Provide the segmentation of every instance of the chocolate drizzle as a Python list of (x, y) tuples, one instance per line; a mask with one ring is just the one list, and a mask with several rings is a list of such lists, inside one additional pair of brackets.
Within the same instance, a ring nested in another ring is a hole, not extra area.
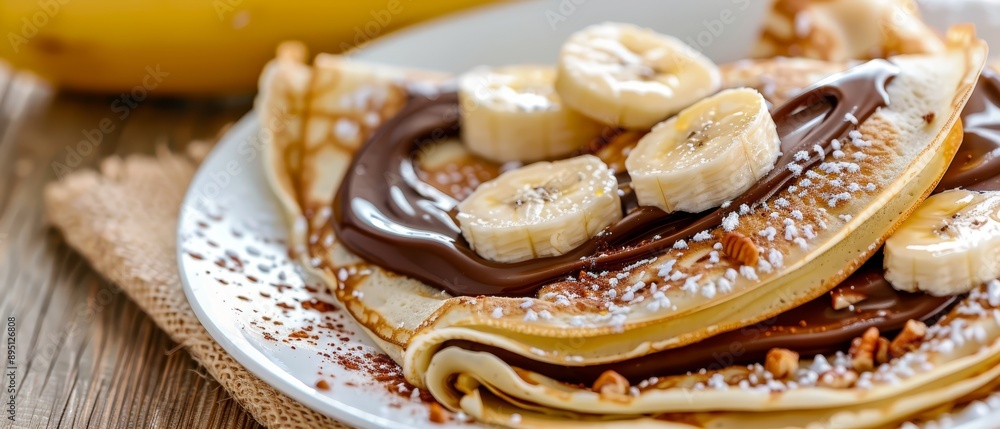
[(961, 187), (973, 190), (1000, 190), (1000, 75), (987, 68), (982, 74), (976, 87), (962, 114), (964, 133), (963, 142), (951, 165), (937, 187), (936, 192)]
[[(601, 234), (565, 255), (508, 264), (486, 260), (475, 254), (462, 237), (453, 215), (457, 201), (418, 179), (413, 162), (413, 154), (422, 144), (454, 135), (459, 126), (457, 95), (451, 93), (432, 98), (417, 96), (395, 117), (378, 130), (356, 156), (338, 192), (334, 205), (333, 227), (338, 240), (351, 251), (373, 263), (394, 272), (418, 279), (456, 295), (488, 295), (521, 296), (530, 295), (542, 285), (585, 270), (611, 269), (662, 252), (678, 240), (718, 226), (731, 210), (717, 209), (697, 214), (679, 213), (669, 214), (652, 207), (623, 207), (624, 218)], [(895, 66), (885, 60), (874, 60), (822, 81), (772, 112), (782, 143), (782, 154), (773, 171), (730, 204), (734, 209), (744, 203), (752, 207), (783, 189), (795, 177), (789, 167), (796, 152), (803, 149), (814, 155), (798, 165), (806, 169), (821, 162), (824, 158), (810, 150), (816, 143), (828, 150), (831, 140), (845, 137), (855, 124), (844, 119), (852, 115), (862, 122), (889, 101), (884, 85), (899, 72)], [(622, 175), (619, 180), (624, 192), (629, 193), (627, 176)]]

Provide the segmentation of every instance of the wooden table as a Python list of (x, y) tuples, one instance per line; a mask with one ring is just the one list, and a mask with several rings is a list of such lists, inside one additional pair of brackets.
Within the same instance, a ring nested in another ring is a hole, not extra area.
[(207, 101), (147, 100), (139, 104), (123, 121), (110, 109), (115, 99), (62, 94), (50, 98), (51, 91), (0, 71), (0, 280), (0, 319), (16, 318), (17, 423), (6, 420), (7, 379), (3, 377), (0, 398), (5, 411), (0, 418), (0, 427), (247, 428), (260, 426), (176, 344), (114, 285), (101, 278), (47, 225), (41, 196), (45, 184), (57, 178), (53, 162), (67, 162), (67, 145), (83, 139), (82, 130), (98, 127), (102, 118), (112, 118), (120, 125), (103, 139), (96, 153), (81, 157), (81, 163), (71, 169), (90, 168), (111, 154), (151, 153), (158, 143), (179, 151), (193, 139), (214, 137), (221, 126), (240, 117), (250, 106), (250, 97)]

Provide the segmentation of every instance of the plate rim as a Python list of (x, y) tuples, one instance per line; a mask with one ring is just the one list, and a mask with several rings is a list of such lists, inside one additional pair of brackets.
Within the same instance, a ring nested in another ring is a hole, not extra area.
[[(377, 429), (393, 427), (397, 428), (418, 429), (419, 427), (365, 411), (328, 396), (314, 394), (314, 389), (284, 371), (259, 351), (245, 337), (231, 338), (216, 323), (199, 300), (186, 264), (185, 251), (181, 246), (183, 242), (185, 207), (190, 207), (196, 196), (196, 184), (201, 182), (208, 173), (206, 166), (223, 154), (223, 147), (251, 136), (259, 127), (255, 109), (251, 108), (219, 140), (199, 166), (186, 189), (179, 216), (175, 233), (176, 246), (175, 255), (178, 265), (178, 272), (186, 299), (199, 322), (216, 342), (240, 365), (271, 387), (316, 412), (344, 424), (357, 427)], [(508, 3), (497, 3), (481, 5), (411, 25), (372, 40), (357, 52), (352, 52), (350, 56), (363, 59), (365, 49), (406, 37), (412, 33), (424, 31), (447, 22), (466, 19), (471, 16), (489, 12), (493, 10), (521, 7), (534, 2), (525, 0)], [(279, 203), (273, 193), (268, 192), (269, 198), (273, 199), (276, 207)]]
[[(193, 177), (185, 196), (178, 219), (176, 235), (177, 245), (175, 250), (182, 287), (189, 305), (200, 323), (214, 340), (238, 363), (255, 376), (273, 388), (314, 411), (345, 424), (365, 428), (403, 427), (414, 428), (414, 426), (370, 413), (330, 397), (313, 393), (314, 389), (281, 369), (271, 360), (264, 355), (245, 338), (241, 336), (233, 338), (225, 333), (218, 325), (215, 318), (211, 317), (200, 299), (193, 283), (193, 276), (188, 274), (191, 269), (186, 266), (185, 250), (181, 245), (183, 241), (184, 230), (185, 207), (193, 207), (192, 202), (197, 196), (194, 190), (194, 185), (204, 179), (204, 175), (209, 174), (207, 169), (200, 167), (210, 165), (213, 160), (223, 155), (223, 151), (219, 149), (229, 141), (238, 141), (250, 136), (260, 129), (253, 109), (237, 121), (212, 150), (202, 163)], [(276, 197), (269, 193), (268, 198), (274, 200), (275, 205), (279, 204)], [(340, 412), (328, 412), (335, 409)]]

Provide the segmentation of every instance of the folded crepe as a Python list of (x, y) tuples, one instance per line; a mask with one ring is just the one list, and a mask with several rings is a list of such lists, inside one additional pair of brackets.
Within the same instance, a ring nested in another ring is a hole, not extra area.
[(841, 61), (878, 58), (901, 54), (942, 52), (944, 46), (939, 37), (921, 19), (916, 2), (912, 0), (821, 0), (817, 1), (775, 0), (772, 4), (770, 13), (766, 15), (761, 36), (751, 52), (751, 57), (764, 58), (779, 56), (803, 57), (831, 61)]
[[(376, 66), (324, 54), (308, 65), (300, 49), (285, 45), (262, 75), (257, 110), (266, 132), (264, 157), (270, 184), (287, 216), (293, 254), (324, 280), (377, 343), (402, 365), (409, 382), (428, 389), (446, 407), (489, 423), (521, 427), (585, 426), (676, 427), (875, 426), (892, 423), (993, 386), (1000, 374), (1000, 301), (989, 287), (977, 289), (932, 326), (918, 349), (860, 375), (852, 370), (852, 357), (843, 353), (803, 358), (796, 373), (779, 380), (760, 364), (734, 365), (723, 359), (712, 369), (655, 373), (623, 370), (605, 377), (606, 368), (628, 368), (677, 350), (690, 350), (707, 340), (755, 326), (827, 294), (877, 251), (885, 237), (934, 189), (963, 140), (959, 116), (979, 76), (987, 50), (968, 28), (955, 28), (941, 44), (924, 53), (889, 57), (895, 76), (884, 86), (888, 103), (860, 122), (847, 155), (864, 151), (848, 163), (829, 156), (754, 209), (739, 214), (738, 222), (709, 230), (712, 240), (690, 241), (624, 267), (546, 284), (530, 297), (454, 296), (423, 282), (391, 272), (352, 254), (334, 237), (332, 224), (334, 196), (358, 149), (384, 123), (399, 113), (414, 94), (433, 93), (443, 77), (422, 72)], [(728, 84), (757, 86), (777, 106), (818, 77), (838, 71), (847, 64), (790, 59), (747, 63), (730, 67), (724, 74)], [(734, 231), (769, 255), (752, 268), (728, 259), (708, 261), (715, 242)], [(418, 156), (418, 163), (433, 164), (440, 158), (454, 161), (472, 157), (458, 145), (445, 139)], [(811, 231), (809, 241), (776, 234), (782, 227), (770, 213), (798, 211), (796, 224)], [(848, 199), (830, 204), (834, 181), (872, 185)], [(635, 132), (615, 134), (610, 145), (635, 143)], [(835, 86), (841, 74), (812, 88)], [(803, 191), (807, 177), (818, 183), (807, 193)], [(630, 303), (612, 297), (631, 294)], [(848, 97), (839, 103), (862, 103)], [(662, 278), (678, 271), (677, 279)]]

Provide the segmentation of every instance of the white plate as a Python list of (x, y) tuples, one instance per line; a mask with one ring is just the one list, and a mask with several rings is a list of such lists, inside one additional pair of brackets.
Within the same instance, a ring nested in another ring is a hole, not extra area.
[[(231, 129), (205, 161), (189, 188), (178, 224), (178, 260), (187, 298), (202, 324), (222, 347), (247, 369), (277, 389), (318, 412), (356, 426), (368, 428), (442, 427), (428, 423), (426, 405), (405, 395), (390, 393), (386, 382), (375, 381), (368, 371), (350, 369), (343, 359), (362, 359), (378, 352), (345, 311), (321, 312), (303, 307), (303, 303), (315, 299), (332, 304), (336, 300), (321, 289), (315, 279), (304, 278), (288, 258), (283, 240), (286, 235), (276, 201), (264, 180), (260, 158), (259, 128), (252, 113)], [(355, 57), (386, 63), (459, 72), (481, 64), (551, 63), (566, 35), (589, 24), (609, 20), (636, 23), (681, 38), (720, 62), (739, 59), (748, 49), (768, 2), (753, 0), (704, 0), (696, 2), (645, 0), (616, 1), (554, 0), (505, 4), (467, 12), (389, 35), (355, 53)], [(329, 384), (328, 390), (315, 388), (320, 379)]]

